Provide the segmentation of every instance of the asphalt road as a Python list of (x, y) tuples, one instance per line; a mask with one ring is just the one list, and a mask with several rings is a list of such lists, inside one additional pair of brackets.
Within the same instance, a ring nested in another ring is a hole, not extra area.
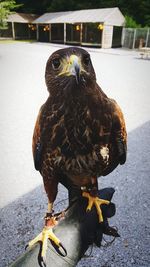
[[(0, 263), (0, 267), (5, 267), (20, 255), (24, 250), (25, 244), (41, 230), (43, 225), (43, 219), (47, 206), (47, 202), (40, 175), (34, 170), (31, 149), (32, 134), (35, 121), (40, 105), (46, 100), (47, 93), (44, 81), (44, 73), (46, 61), (51, 53), (61, 46), (47, 44), (9, 43), (0, 43), (0, 209), (0, 252), (1, 258)], [(97, 76), (98, 82), (106, 93), (111, 97), (115, 98), (122, 108), (126, 121), (128, 133), (128, 156), (127, 163), (123, 166), (118, 167), (113, 173), (104, 178), (99, 179), (99, 187), (104, 187), (113, 186), (116, 190), (113, 200), (116, 204), (117, 212), (114, 218), (110, 219), (110, 224), (118, 227), (121, 238), (119, 238), (108, 248), (93, 248), (92, 256), (88, 258), (83, 258), (78, 265), (78, 267), (128, 267), (132, 266), (139, 267), (146, 267), (150, 266), (150, 257), (149, 253), (150, 241), (150, 213), (149, 209), (150, 199), (150, 108), (150, 60), (142, 60), (137, 52), (114, 49), (103, 50), (89, 49)], [(62, 199), (66, 199), (68, 192), (60, 185), (58, 197), (56, 203)], [(68, 204), (66, 200), (56, 206), (56, 210), (60, 210)]]

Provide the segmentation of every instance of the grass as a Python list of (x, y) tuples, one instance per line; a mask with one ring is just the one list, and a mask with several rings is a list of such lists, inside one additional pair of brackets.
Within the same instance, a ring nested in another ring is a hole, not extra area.
[(21, 42), (32, 43), (37, 41), (35, 40), (20, 40), (6, 39), (0, 39), (0, 44), (5, 44), (9, 43), (7, 44), (12, 43), (16, 43)]

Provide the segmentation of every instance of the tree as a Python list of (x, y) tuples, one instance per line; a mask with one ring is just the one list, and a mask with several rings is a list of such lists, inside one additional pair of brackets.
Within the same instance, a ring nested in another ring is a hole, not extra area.
[(150, 16), (149, 12), (150, 8), (150, 0), (88, 0), (90, 1), (84, 0), (41, 0), (16, 0), (17, 5), (18, 4), (22, 4), (24, 5), (19, 8), (19, 12), (41, 14), (48, 12), (69, 11), (83, 9), (107, 8), (115, 7), (119, 7), (119, 8), (125, 17), (125, 15), (132, 17), (134, 21), (135, 21), (143, 26), (149, 25), (150, 27)]
[(149, 12), (150, 8), (150, 1), (148, 0), (119, 0), (120, 4), (118, 6), (124, 15), (126, 15), (132, 17), (135, 22), (136, 20), (136, 23), (141, 25), (144, 26), (149, 25), (150, 27), (150, 16)]
[(139, 28), (142, 26), (140, 24), (136, 24), (138, 23), (130, 16), (126, 15), (125, 17), (126, 21), (125, 27), (128, 28)]
[(0, 29), (7, 29), (7, 22), (6, 20), (11, 13), (13, 13), (13, 10), (19, 7), (21, 5), (17, 5), (15, 1), (16, 0), (3, 0), (5, 1), (0, 1)]
[(48, 7), (51, 5), (52, 0), (16, 0), (16, 1), (17, 4), (21, 4), (21, 7), (19, 8), (19, 12), (26, 13), (31, 13), (35, 14), (42, 15), (46, 12), (47, 12)]

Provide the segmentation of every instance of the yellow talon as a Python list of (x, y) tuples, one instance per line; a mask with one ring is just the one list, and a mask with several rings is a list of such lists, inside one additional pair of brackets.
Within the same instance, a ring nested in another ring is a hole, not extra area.
[(35, 244), (38, 242), (42, 242), (41, 257), (44, 258), (45, 258), (47, 249), (47, 240), (49, 239), (53, 241), (58, 248), (61, 246), (60, 240), (59, 240), (53, 232), (52, 227), (46, 226), (42, 229), (44, 230), (36, 237), (28, 243), (28, 245), (30, 248)]
[(58, 221), (57, 221), (55, 216), (50, 216), (47, 214), (46, 213), (45, 222), (45, 226), (40, 234), (32, 240), (30, 241), (26, 247), (31, 247), (38, 242), (42, 242), (41, 247), (39, 258), (42, 264), (43, 263), (45, 267), (46, 265), (46, 254), (48, 245), (47, 240), (48, 242), (48, 239), (52, 241), (54, 243), (52, 243), (58, 254), (59, 254), (64, 257), (67, 255), (67, 251), (63, 245), (53, 232), (53, 228), (58, 224)]
[(88, 198), (88, 205), (86, 211), (91, 211), (91, 210), (94, 204), (95, 206), (98, 214), (99, 220), (99, 222), (103, 222), (103, 218), (102, 213), (100, 206), (103, 204), (104, 204), (108, 205), (110, 202), (106, 200), (98, 198), (99, 197), (94, 197), (90, 195), (91, 194), (87, 192), (83, 192), (82, 195), (84, 197)]

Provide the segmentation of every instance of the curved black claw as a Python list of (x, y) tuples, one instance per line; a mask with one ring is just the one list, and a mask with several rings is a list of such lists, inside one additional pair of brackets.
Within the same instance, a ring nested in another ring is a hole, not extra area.
[(40, 247), (38, 257), (38, 262), (40, 267), (46, 267), (46, 259), (45, 258), (41, 256), (42, 250), (42, 243), (40, 243)]
[(26, 251), (29, 247), (28, 243), (25, 247), (25, 249)]
[(46, 262), (43, 257), (41, 257), (40, 264), (41, 267), (46, 267)]
[(60, 242), (58, 247), (54, 242), (50, 240), (53, 246), (59, 255), (63, 256), (61, 257), (66, 257), (67, 255), (67, 251), (65, 247), (64, 247), (62, 243), (61, 244)]

